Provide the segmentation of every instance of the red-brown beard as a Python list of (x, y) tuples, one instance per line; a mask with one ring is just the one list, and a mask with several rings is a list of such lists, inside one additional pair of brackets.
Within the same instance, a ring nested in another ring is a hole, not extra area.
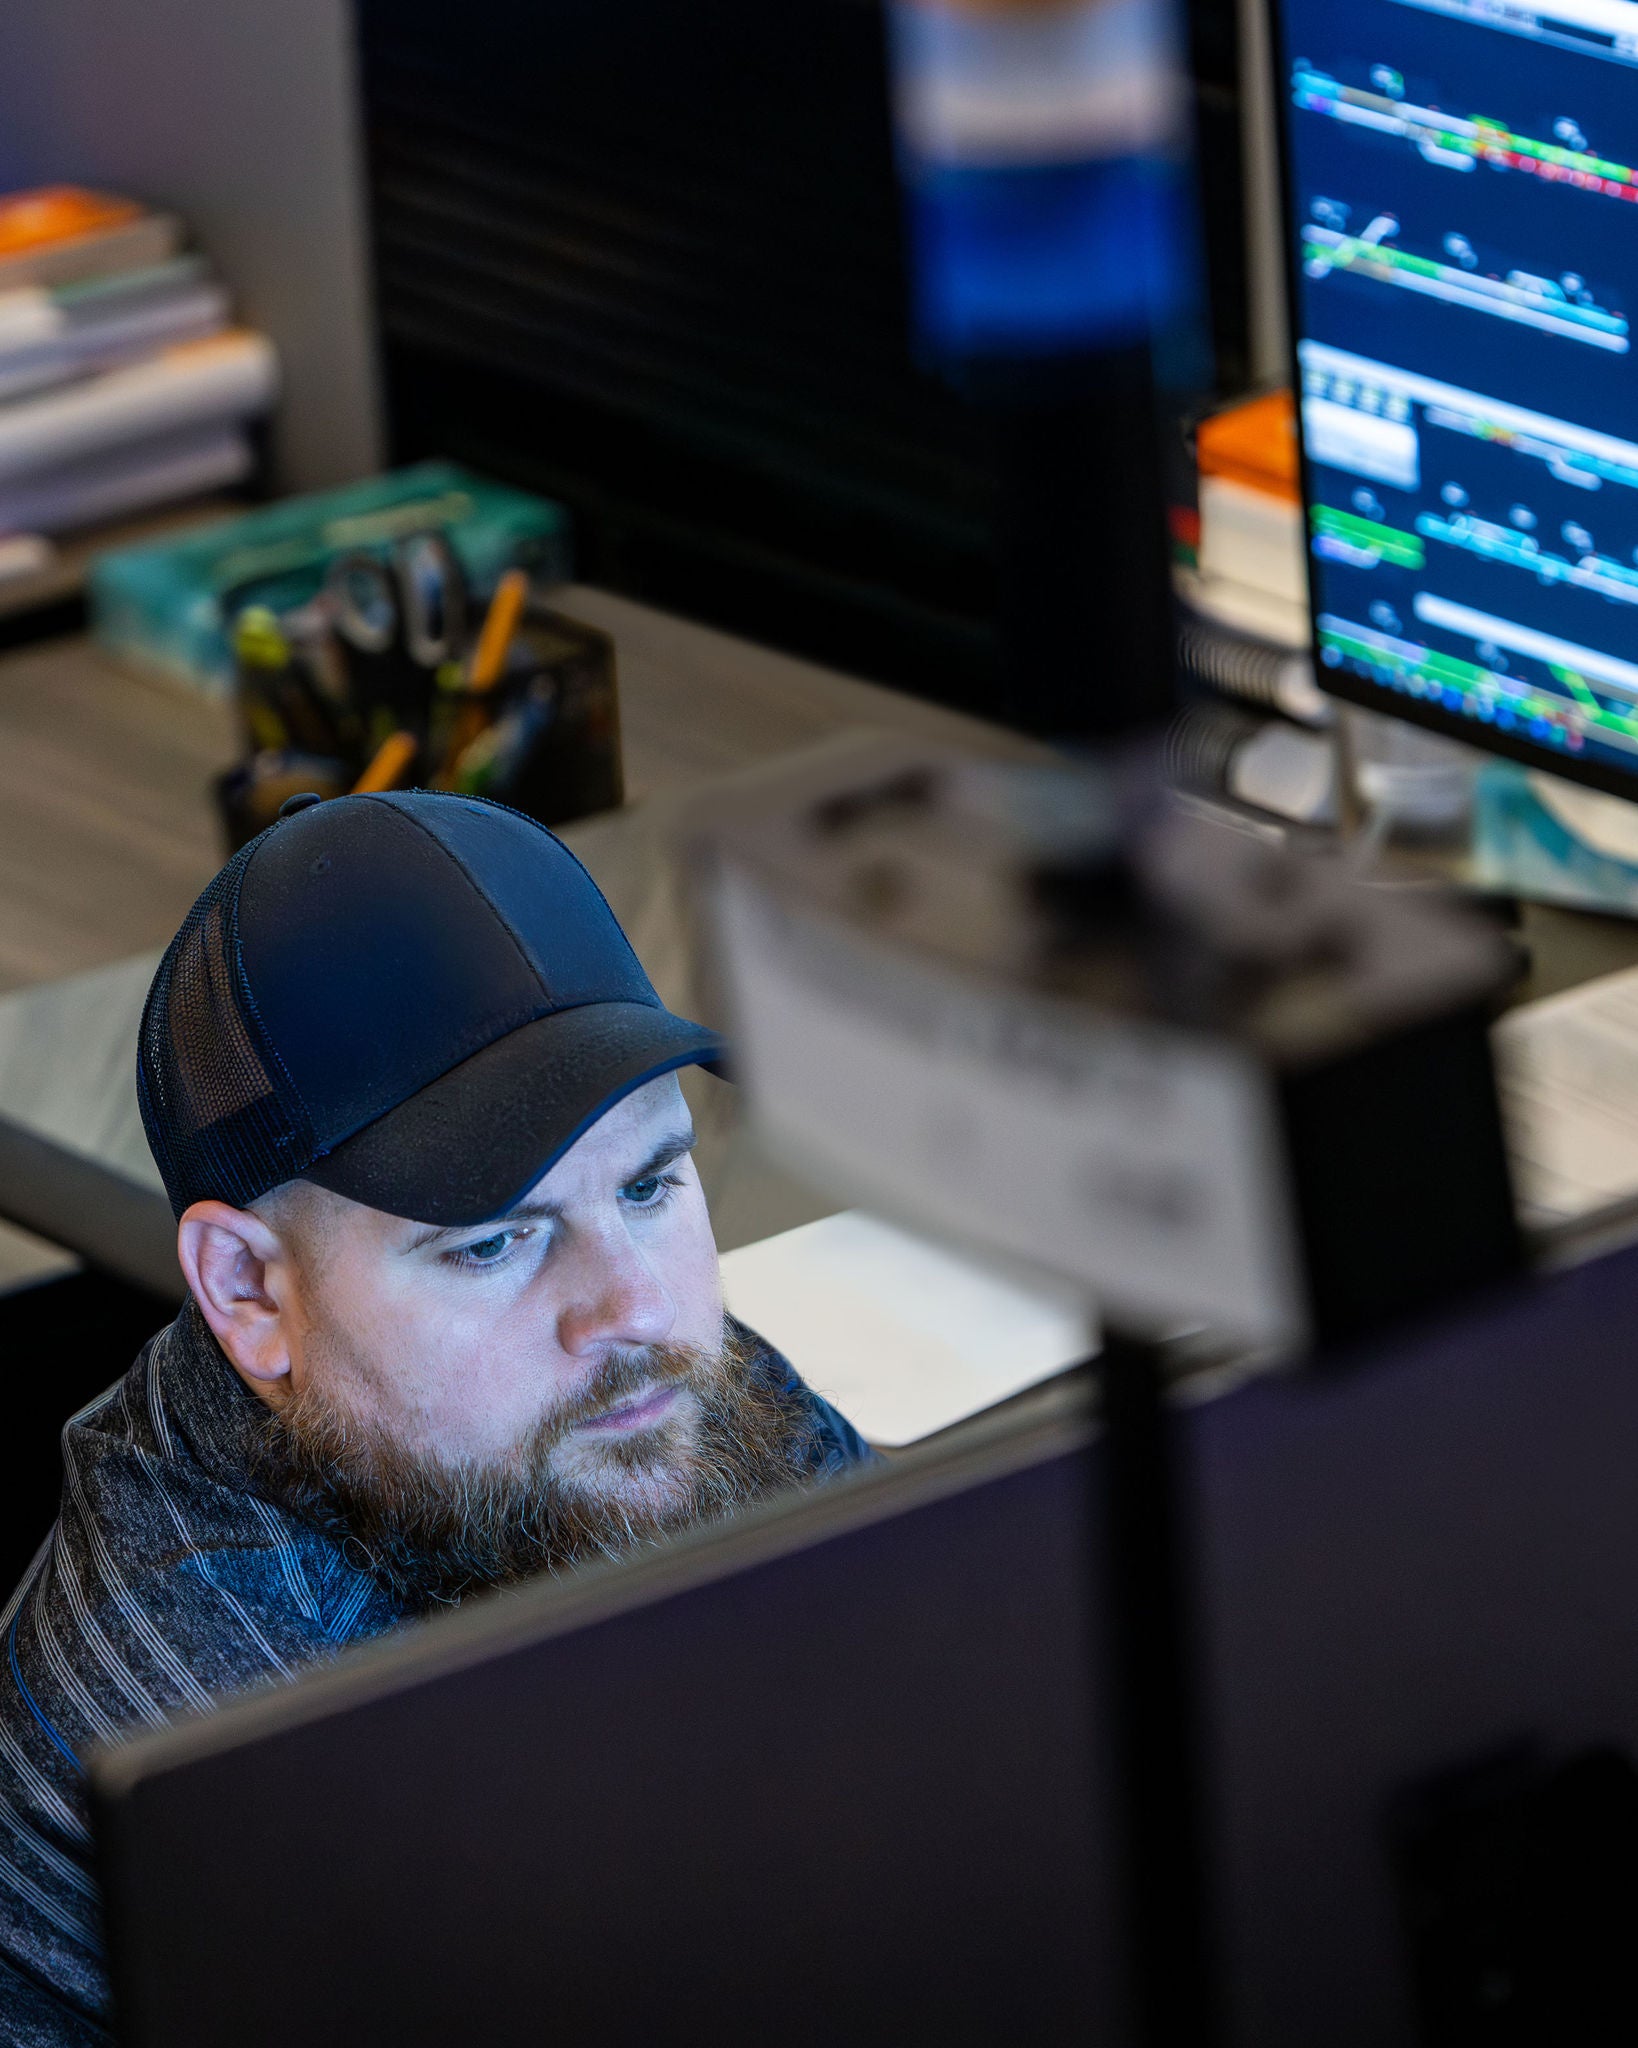
[[(782, 1362), (732, 1329), (717, 1352), (663, 1344), (610, 1354), (573, 1397), (541, 1418), (523, 1442), (499, 1460), (445, 1460), (406, 1445), (377, 1419), (359, 1416), (313, 1379), (268, 1419), (261, 1445), (260, 1476), (274, 1496), (328, 1534), (410, 1608), (425, 1608), (544, 1571), (561, 1570), (593, 1557), (618, 1557), (695, 1522), (717, 1519), (807, 1475), (815, 1426), (800, 1388), (788, 1385)], [(575, 1432), (624, 1398), (655, 1385), (672, 1386), (677, 1396), (652, 1428), (603, 1436)]]

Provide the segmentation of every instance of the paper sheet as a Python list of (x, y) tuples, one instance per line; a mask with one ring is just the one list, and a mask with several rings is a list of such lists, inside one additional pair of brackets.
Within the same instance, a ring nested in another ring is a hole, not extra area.
[(841, 1410), (869, 1441), (887, 1447), (906, 1446), (1085, 1359), (1095, 1342), (1089, 1308), (1074, 1290), (1017, 1278), (911, 1235), (862, 1212), (846, 1211), (729, 1253), (721, 1261), (728, 1308), (788, 1356), (806, 1380)]
[(1493, 1036), (1517, 1194), (1526, 1220), (1547, 1223), (1583, 1218), (1638, 1196), (1638, 968), (1609, 975), (1511, 1013), (1495, 1026)]

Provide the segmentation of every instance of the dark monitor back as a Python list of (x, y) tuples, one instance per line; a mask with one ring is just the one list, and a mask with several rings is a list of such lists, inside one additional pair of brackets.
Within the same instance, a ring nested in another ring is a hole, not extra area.
[[(1189, 1412), (1221, 1876), (1221, 1927), (1235, 2041), (1249, 2048), (1366, 2048), (1638, 2039), (1638, 1990), (1629, 1963), (1638, 1894), (1638, 1246), (1630, 1246), (1362, 1350), (1313, 1376), (1267, 1380)], [(1613, 1951), (1598, 1929), (1614, 1914), (1620, 1931)], [(1578, 1818), (1576, 1783), (1599, 1788)]]
[[(749, 2044), (877, 2040), (1116, 2041), (1107, 1806), (1089, 1521), (1096, 1466), (1072, 1420), (927, 1469), (850, 1483), (779, 1514), (620, 1570), (517, 1593), (347, 1660), (341, 1669), (119, 1752), (101, 1771), (99, 1825), (123, 2039), (137, 2048), (199, 2044), (640, 2043), (688, 2037)], [(247, 1915), (267, 1932), (247, 1958)]]

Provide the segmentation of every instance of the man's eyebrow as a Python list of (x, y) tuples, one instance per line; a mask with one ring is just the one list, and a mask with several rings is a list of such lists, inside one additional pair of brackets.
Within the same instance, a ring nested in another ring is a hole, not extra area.
[(672, 1132), (660, 1140), (646, 1161), (622, 1181), (621, 1186), (627, 1186), (658, 1173), (694, 1148), (697, 1140), (695, 1131), (691, 1124), (685, 1128)]
[[(480, 1225), (428, 1226), (419, 1231), (403, 1248), (406, 1253), (420, 1250), (434, 1244), (465, 1236), (479, 1228), (495, 1233), (520, 1224), (555, 1220), (561, 1213), (561, 1205), (550, 1201), (535, 1200), (521, 1203), (503, 1215), (487, 1220)], [(626, 1186), (658, 1173), (691, 1150), (698, 1140), (691, 1125), (663, 1136), (646, 1160), (622, 1180), (621, 1185)]]

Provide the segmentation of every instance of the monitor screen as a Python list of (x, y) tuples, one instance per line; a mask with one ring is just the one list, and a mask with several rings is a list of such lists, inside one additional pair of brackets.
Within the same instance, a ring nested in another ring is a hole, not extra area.
[(1628, 793), (1638, 772), (1638, 368), (1631, 325), (1638, 316), (1638, 3), (1613, 0), (1276, 0), (1295, 346), (1317, 655), (1326, 687), (1355, 701), (1457, 732), (1476, 743)]

